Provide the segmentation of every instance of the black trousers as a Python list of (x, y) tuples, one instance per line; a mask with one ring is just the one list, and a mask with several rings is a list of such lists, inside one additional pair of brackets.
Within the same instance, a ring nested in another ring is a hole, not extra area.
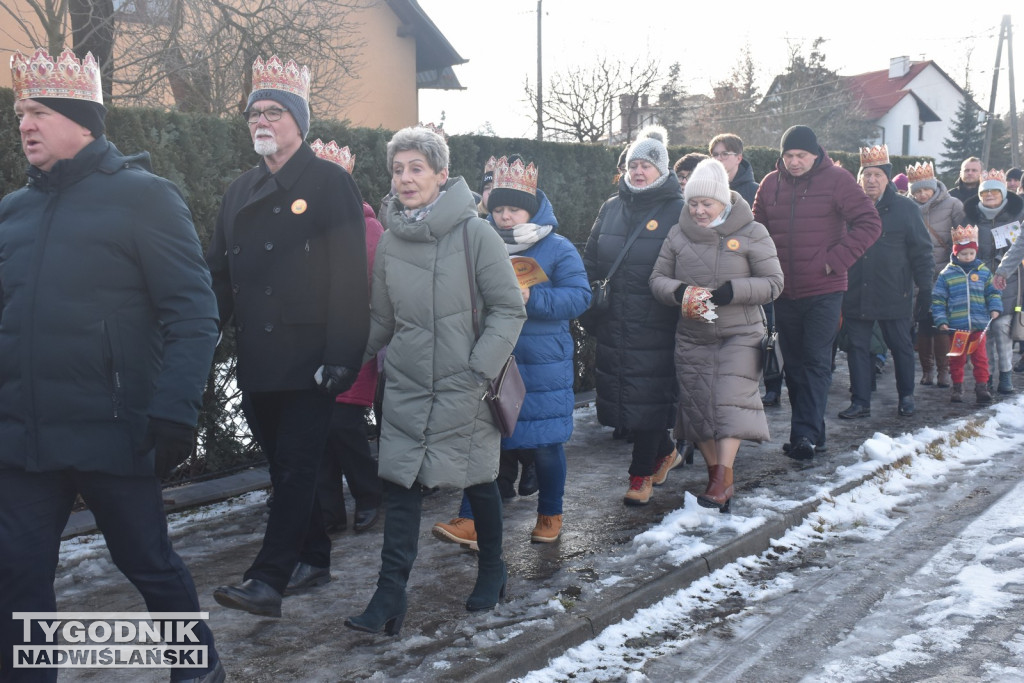
[(317, 477), (327, 438), (334, 399), (316, 390), (279, 392), (252, 392), (248, 394), (255, 425), (251, 426), (268, 461), (274, 496), (261, 549), (243, 578), (261, 580), (283, 594), (295, 565), (301, 561), (317, 567), (329, 567), (331, 542), (326, 532), (316, 492)]
[[(81, 495), (94, 516), (115, 565), (141, 593), (149, 612), (200, 612), (200, 606), (192, 577), (169, 541), (159, 479), (154, 476), (131, 477), (70, 470), (39, 473), (0, 468), (0, 657), (9, 668), (13, 644), (23, 643), (22, 621), (13, 622), (12, 612), (56, 612), (56, 599), (53, 585), (58, 562), (61, 537), (77, 493)], [(8, 669), (0, 672), (0, 681), (57, 681), (57, 669)], [(217, 660), (213, 635), (203, 620), (195, 630), (201, 644), (207, 646), (211, 667)], [(171, 679), (194, 678), (206, 670), (172, 669)], [(35, 626), (31, 639), (33, 643), (44, 643), (42, 631)]]
[(346, 512), (342, 478), (347, 479), (349, 488), (355, 500), (355, 510), (371, 509), (381, 506), (382, 484), (378, 476), (378, 465), (372, 454), (367, 436), (366, 407), (343, 403), (336, 403), (332, 410), (330, 428), (317, 487), (317, 491), (322, 514), (327, 524), (336, 524), (346, 519)]

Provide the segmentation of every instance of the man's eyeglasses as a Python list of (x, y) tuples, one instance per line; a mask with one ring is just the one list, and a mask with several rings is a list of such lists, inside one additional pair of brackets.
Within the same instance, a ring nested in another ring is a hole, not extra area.
[(712, 153), (712, 157), (719, 160), (727, 158), (738, 154), (736, 152), (726, 151)]
[(271, 107), (263, 110), (253, 109), (243, 112), (243, 116), (249, 124), (254, 124), (258, 122), (261, 115), (269, 122), (274, 122), (279, 121), (287, 110), (282, 108)]

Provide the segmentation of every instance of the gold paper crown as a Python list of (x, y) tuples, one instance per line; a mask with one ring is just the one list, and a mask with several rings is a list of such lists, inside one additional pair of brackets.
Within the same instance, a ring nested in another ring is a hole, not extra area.
[(869, 148), (860, 148), (860, 164), (862, 168), (882, 165), (890, 163), (888, 148), (886, 144), (872, 146)]
[(16, 51), (11, 58), (12, 80), (16, 100), (40, 98), (53, 98), (76, 99), (103, 104), (100, 69), (92, 54), (88, 53), (80, 62), (71, 50), (65, 49), (56, 61), (42, 48), (37, 48), (31, 59)]
[(1001, 182), (1005, 184), (1006, 180), (1005, 172), (1001, 170), (994, 169), (990, 169), (990, 170), (982, 174), (981, 181), (994, 180)]
[(919, 162), (906, 168), (906, 174), (910, 183), (926, 180), (935, 180), (934, 168), (931, 162)]
[(484, 169), (484, 173), (493, 173), (495, 169), (497, 161), (496, 157), (492, 155), (485, 164)]
[(299, 66), (293, 59), (283, 62), (276, 54), (264, 62), (261, 57), (257, 57), (252, 66), (253, 85), (253, 91), (268, 89), (288, 92), (296, 95), (308, 101), (310, 88), (310, 69), (306, 66)]
[(524, 166), (523, 161), (517, 157), (510, 163), (508, 159), (503, 156), (495, 163), (493, 189), (506, 188), (525, 192), (535, 196), (539, 171), (532, 162)]
[(440, 125), (436, 125), (431, 122), (425, 124), (421, 123), (420, 126), (429, 130), (434, 133), (438, 135), (446, 142), (448, 141), (448, 136), (443, 129), (443, 123)]
[(330, 161), (337, 164), (346, 170), (350, 175), (354, 171), (355, 156), (351, 154), (348, 146), (339, 148), (335, 141), (332, 140), (325, 144), (318, 138), (310, 145), (317, 157)]
[(951, 230), (952, 241), (958, 244), (970, 242), (977, 242), (978, 234), (978, 228), (972, 225), (962, 226), (958, 225)]

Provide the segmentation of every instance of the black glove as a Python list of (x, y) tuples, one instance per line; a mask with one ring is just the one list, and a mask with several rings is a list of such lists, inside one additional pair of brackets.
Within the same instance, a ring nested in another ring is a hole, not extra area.
[(712, 291), (711, 302), (715, 304), (716, 306), (729, 304), (733, 298), (733, 287), (730, 280), (728, 281), (718, 288)]
[(331, 365), (323, 365), (319, 385), (322, 391), (327, 394), (334, 397), (347, 391), (353, 385), (357, 378), (358, 374), (358, 370), (354, 370), (343, 366)]
[(148, 423), (143, 452), (147, 453), (152, 449), (155, 454), (154, 471), (157, 477), (162, 479), (189, 457), (195, 449), (195, 432), (193, 427), (183, 424), (158, 418), (150, 418)]
[(915, 303), (913, 319), (919, 321), (925, 321), (930, 317), (931, 303), (930, 292), (925, 293), (925, 290), (918, 290), (917, 297)]
[(674, 297), (677, 304), (681, 304), (686, 290), (688, 287), (688, 285), (682, 284), (675, 290)]

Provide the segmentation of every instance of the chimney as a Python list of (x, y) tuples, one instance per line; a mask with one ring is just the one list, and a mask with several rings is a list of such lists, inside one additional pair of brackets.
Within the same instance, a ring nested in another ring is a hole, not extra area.
[(636, 117), (636, 109), (638, 105), (638, 99), (636, 95), (623, 94), (619, 96), (620, 118), (620, 131), (629, 135), (631, 135), (635, 127)]
[(910, 61), (908, 56), (902, 56), (898, 57), (890, 58), (889, 75), (889, 79), (902, 78), (908, 74), (910, 65)]

